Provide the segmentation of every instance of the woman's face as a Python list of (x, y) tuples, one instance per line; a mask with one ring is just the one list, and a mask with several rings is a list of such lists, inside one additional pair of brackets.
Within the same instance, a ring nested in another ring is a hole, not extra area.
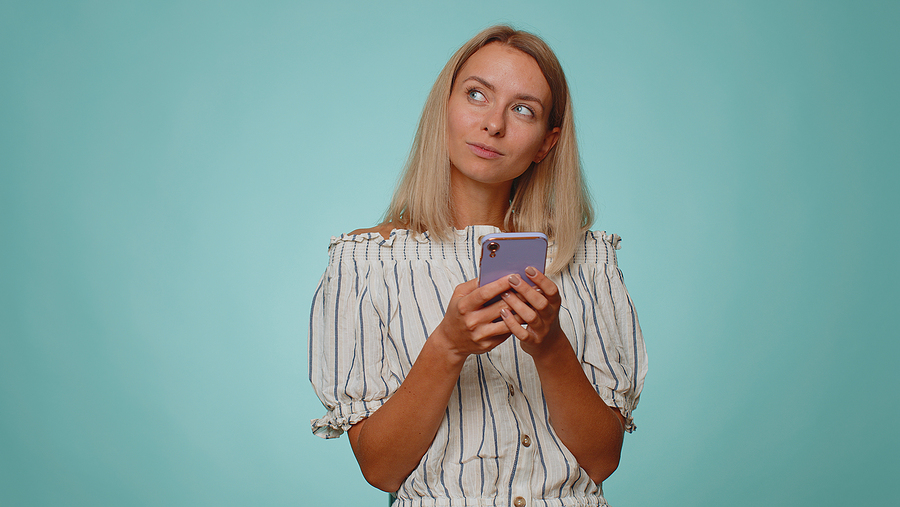
[(458, 73), (449, 100), (448, 144), (451, 166), (454, 176), (487, 185), (508, 184), (527, 170), (531, 163), (540, 161), (555, 144), (559, 136), (559, 128), (548, 130), (548, 118), (552, 104), (551, 90), (536, 61), (530, 56), (518, 50), (499, 43), (490, 43), (477, 51), (466, 61)]

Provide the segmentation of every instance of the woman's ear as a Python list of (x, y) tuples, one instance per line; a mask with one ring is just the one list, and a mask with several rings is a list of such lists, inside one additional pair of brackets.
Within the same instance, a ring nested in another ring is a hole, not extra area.
[(560, 127), (555, 127), (546, 134), (542, 145), (540, 149), (533, 160), (534, 163), (540, 163), (555, 145), (559, 139), (560, 135)]

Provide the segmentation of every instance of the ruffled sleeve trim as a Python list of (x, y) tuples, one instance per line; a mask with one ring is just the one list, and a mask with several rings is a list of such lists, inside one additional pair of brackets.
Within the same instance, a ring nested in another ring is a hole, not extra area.
[(630, 401), (621, 393), (613, 391), (608, 391), (607, 393), (599, 392), (600, 396), (608, 406), (617, 408), (625, 419), (625, 431), (629, 433), (633, 432), (637, 427), (634, 422), (632, 411), (636, 408), (636, 401)]
[(352, 401), (353, 402), (343, 404), (329, 411), (321, 418), (311, 420), (311, 427), (312, 431), (315, 435), (325, 439), (338, 438), (352, 426), (367, 418), (387, 401), (383, 399), (382, 400)]
[(612, 246), (615, 250), (619, 250), (621, 247), (620, 243), (622, 238), (616, 234), (605, 234), (604, 240)]

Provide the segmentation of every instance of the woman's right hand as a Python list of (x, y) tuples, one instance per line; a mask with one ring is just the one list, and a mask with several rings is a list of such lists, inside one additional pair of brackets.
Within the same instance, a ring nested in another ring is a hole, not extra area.
[(483, 305), (511, 288), (506, 276), (502, 278), (482, 287), (478, 287), (478, 279), (470, 280), (459, 285), (455, 288), (442, 321), (429, 339), (437, 338), (443, 346), (460, 361), (464, 361), (469, 355), (488, 352), (510, 337), (511, 333), (507, 325), (500, 317), (500, 310), (510, 306), (501, 300), (487, 306)]

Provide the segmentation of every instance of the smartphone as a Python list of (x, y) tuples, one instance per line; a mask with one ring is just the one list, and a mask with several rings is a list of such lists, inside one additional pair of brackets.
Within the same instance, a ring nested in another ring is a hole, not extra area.
[(485, 235), (481, 240), (481, 257), (479, 271), (479, 287), (508, 275), (517, 274), (530, 285), (534, 285), (525, 273), (525, 269), (530, 266), (544, 273), (548, 242), (546, 234), (537, 232), (524, 232), (520, 233), (499, 233)]

